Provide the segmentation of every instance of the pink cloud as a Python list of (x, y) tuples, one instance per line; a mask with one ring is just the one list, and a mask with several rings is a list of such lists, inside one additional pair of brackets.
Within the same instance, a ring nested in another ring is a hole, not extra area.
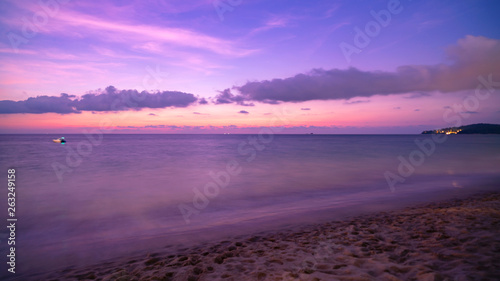
[[(142, 20), (139, 24), (127, 19), (135, 11), (129, 6), (122, 7), (108, 6), (104, 8), (92, 7), (84, 3), (72, 3), (70, 4), (61, 4), (57, 10), (49, 16), (45, 24), (37, 25), (37, 33), (43, 33), (47, 34), (60, 33), (67, 37), (87, 38), (92, 36), (97, 39), (131, 45), (142, 44), (146, 46), (151, 42), (159, 44), (165, 52), (165, 46), (160, 45), (164, 44), (181, 48), (194, 48), (229, 57), (242, 57), (254, 54), (257, 50), (240, 47), (237, 40), (228, 40), (219, 38), (185, 28), (174, 27), (146, 24)], [(27, 18), (42, 10), (38, 3), (22, 3), (12, 2), (23, 10)], [(25, 23), (16, 16), (12, 15), (1, 19), (1, 21), (20, 30), (24, 27)], [(73, 10), (82, 6), (87, 10), (94, 9), (99, 9), (98, 14), (105, 14), (109, 17), (100, 17)], [(192, 5), (187, 5), (178, 4), (190, 10)], [(117, 14), (111, 14), (106, 11), (112, 11)], [(198, 6), (204, 3), (199, 3), (194, 6)], [(170, 6), (165, 0), (165, 5)], [(115, 16), (120, 13), (120, 17)]]
[(235, 57), (241, 57), (249, 55), (255, 52), (255, 50), (245, 49), (236, 47), (234, 41), (225, 40), (186, 29), (178, 28), (161, 27), (152, 25), (132, 24), (121, 23), (104, 20), (72, 12), (66, 12), (58, 18), (64, 22), (64, 30), (79, 27), (79, 31), (91, 35), (96, 33), (109, 32), (106, 40), (118, 41), (131, 40), (132, 37), (134, 42), (142, 42), (146, 43), (151, 42), (170, 44), (181, 47), (189, 47), (206, 50), (217, 54)]

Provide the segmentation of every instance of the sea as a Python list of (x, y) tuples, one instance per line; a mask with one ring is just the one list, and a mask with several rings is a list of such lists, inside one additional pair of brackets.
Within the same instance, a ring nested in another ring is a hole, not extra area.
[[(15, 240), (16, 278), (24, 279), (34, 273), (102, 263), (116, 258), (168, 250), (172, 246), (186, 246), (212, 241), (346, 218), (351, 216), (403, 208), (437, 200), (455, 198), (475, 193), (500, 190), (500, 135), (283, 135), (270, 133), (250, 135), (230, 134), (208, 135), (156, 134), (54, 135), (0, 135), (0, 169), (3, 175), (0, 208), (3, 219), (0, 235), (0, 276), (4, 276), (8, 269), (9, 239), (12, 235), (8, 219), (15, 218)], [(9, 216), (8, 195), (13, 190), (15, 194), (15, 216)], [(15, 176), (15, 189), (8, 190), (9, 169)], [(51, 141), (63, 136), (67, 142), (62, 144)]]

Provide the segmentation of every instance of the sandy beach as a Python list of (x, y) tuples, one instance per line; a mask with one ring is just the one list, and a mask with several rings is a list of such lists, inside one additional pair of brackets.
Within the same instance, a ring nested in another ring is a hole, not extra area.
[(498, 280), (500, 273), (500, 193), (488, 193), (467, 198), (422, 205), (397, 211), (384, 212), (354, 217), (348, 219), (272, 233), (247, 236), (180, 249), (163, 248), (157, 252), (121, 259), (83, 268), (71, 268), (41, 276), (32, 276), (33, 280), (239, 280)]

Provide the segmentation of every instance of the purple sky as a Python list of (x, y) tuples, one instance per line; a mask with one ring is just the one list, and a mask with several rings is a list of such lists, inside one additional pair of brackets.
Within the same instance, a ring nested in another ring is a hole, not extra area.
[(423, 130), (482, 122), (500, 124), (500, 3), (495, 1), (262, 1), (228, 0), (206, 1), (69, 1), (65, 0), (17, 1), (6, 0), (0, 3), (0, 133), (34, 133), (57, 132), (80, 133), (84, 130), (100, 128), (104, 122), (111, 133), (254, 133), (285, 113), (280, 125), (285, 127), (284, 133), (418, 133)]

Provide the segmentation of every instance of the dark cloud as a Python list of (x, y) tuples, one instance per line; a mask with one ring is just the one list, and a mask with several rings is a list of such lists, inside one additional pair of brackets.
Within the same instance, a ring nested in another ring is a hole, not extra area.
[(357, 104), (364, 103), (368, 103), (371, 101), (369, 100), (360, 100), (356, 101), (347, 101), (343, 104)]
[(158, 115), (153, 113), (149, 113), (148, 115), (153, 116), (158, 116)]
[(480, 112), (474, 111), (465, 111), (460, 113), (471, 114), (477, 114)]
[(14, 101), (6, 100), (0, 101), (0, 114), (23, 113), (34, 113), (38, 114), (43, 113), (57, 113), (61, 114), (76, 113), (80, 113), (75, 107), (74, 101), (72, 100), (75, 96), (70, 95), (62, 93), (59, 97), (49, 96), (43, 96), (31, 97), (23, 101)]
[(109, 86), (103, 91), (98, 91), (94, 93), (85, 94), (79, 99), (66, 94), (62, 94), (58, 97), (40, 96), (29, 98), (23, 101), (10, 101), (8, 100), (0, 101), (0, 114), (21, 113), (48, 113), (50, 112), (63, 114), (72, 113), (79, 113), (83, 111), (101, 112), (108, 111), (139, 110), (143, 108), (185, 107), (196, 102), (197, 98), (192, 94), (174, 91), (153, 92), (151, 93), (146, 91), (140, 92), (133, 90), (117, 90), (114, 86)]
[(141, 127), (131, 126), (116, 126), (117, 129), (130, 129), (135, 128), (139, 128)]
[(222, 91), (219, 91), (219, 93), (214, 99), (214, 103), (217, 104), (227, 104), (234, 103), (245, 106), (254, 106), (254, 104), (252, 103), (247, 103), (245, 98), (242, 96), (236, 96), (232, 94), (230, 89), (226, 89)]
[(198, 100), (198, 103), (201, 104), (208, 104), (208, 101), (204, 98), (202, 98)]
[(193, 114), (198, 115), (209, 115), (211, 114), (197, 112), (193, 112)]
[(420, 111), (420, 109), (416, 109), (413, 111)]
[(112, 86), (108, 86), (103, 93), (93, 94), (93, 93), (84, 95), (76, 103), (76, 108), (79, 110), (92, 111), (108, 111), (137, 110), (144, 108), (155, 108), (178, 107), (185, 107), (197, 101), (197, 98), (192, 94), (175, 91), (167, 91), (151, 93), (144, 91), (139, 93), (137, 90), (118, 90)]
[(310, 108), (302, 108), (300, 109), (305, 111), (312, 110)]
[(242, 110), (237, 113), (244, 114), (249, 114), (249, 112), (244, 110)]
[(402, 108), (400, 107), (394, 107), (393, 109), (394, 109), (398, 110)]
[(425, 92), (415, 92), (417, 93), (413, 93), (405, 97), (405, 98), (410, 99), (414, 99), (424, 97), (430, 96), (430, 94)]
[(421, 97), (432, 91), (451, 92), (473, 89), (479, 84), (478, 75), (488, 77), (490, 74), (497, 78), (500, 74), (500, 41), (483, 37), (467, 36), (446, 50), (449, 64), (427, 65), (407, 65), (399, 67), (394, 72), (376, 71), (364, 71), (354, 68), (344, 70), (334, 69), (330, 70), (314, 69), (307, 73), (298, 74), (290, 78), (248, 82), (241, 86), (232, 87), (240, 93), (235, 96), (227, 89), (218, 96), (218, 103), (242, 103), (250, 101), (257, 101), (267, 103), (292, 102), (299, 102), (311, 100), (331, 100), (350, 99), (356, 97), (369, 97), (375, 95), (384, 95), (413, 93), (410, 98)]

